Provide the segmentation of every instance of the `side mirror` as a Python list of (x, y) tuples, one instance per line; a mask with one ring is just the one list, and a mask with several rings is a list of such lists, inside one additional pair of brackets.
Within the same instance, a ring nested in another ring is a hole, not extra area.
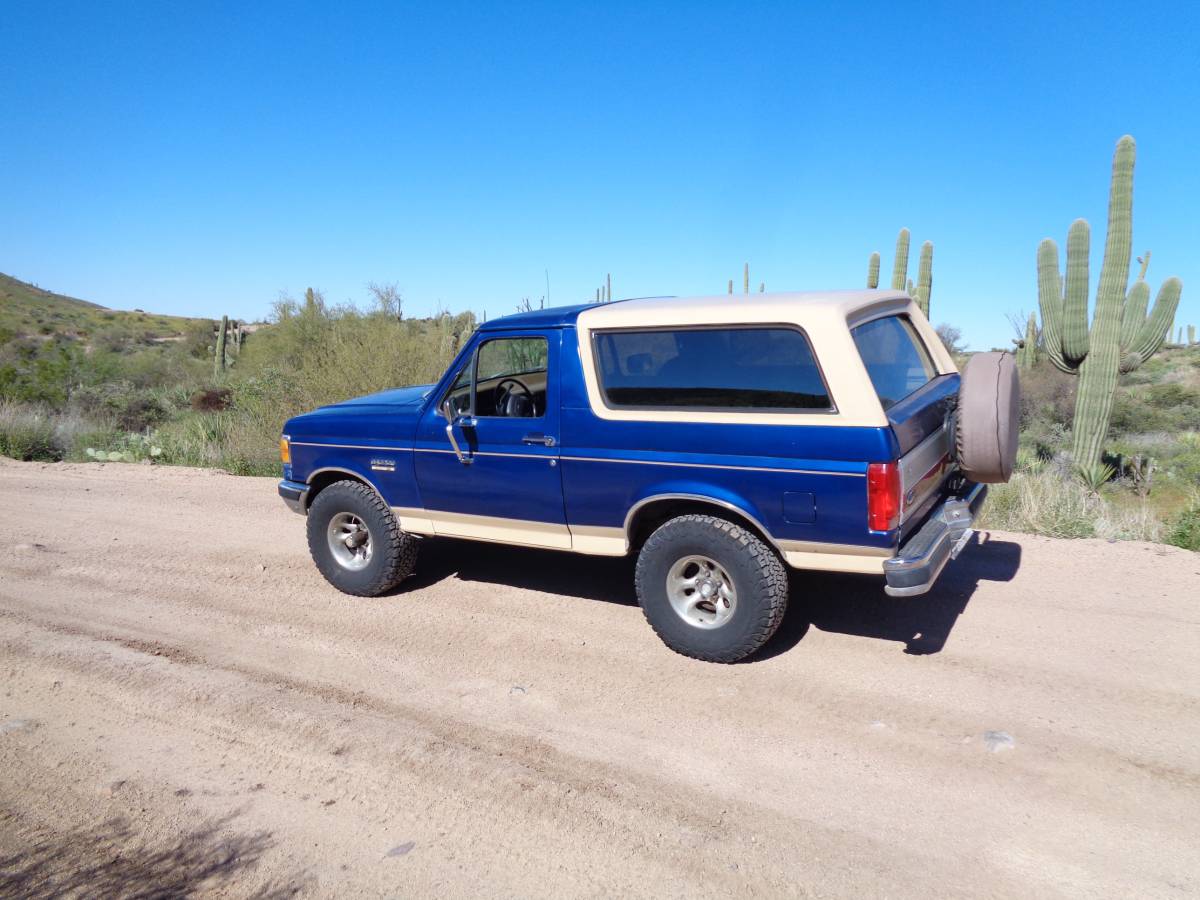
[(456, 438), (454, 431), (456, 424), (462, 427), (473, 427), (475, 420), (457, 415), (451, 398), (447, 397), (440, 410), (447, 423), (445, 429), (446, 436), (459, 462), (465, 465), (473, 463), (473, 458), (462, 450)]

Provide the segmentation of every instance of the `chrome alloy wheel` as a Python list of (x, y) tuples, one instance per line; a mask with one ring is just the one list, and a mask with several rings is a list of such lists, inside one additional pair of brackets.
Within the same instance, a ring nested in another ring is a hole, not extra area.
[(736, 609), (737, 597), (733, 581), (721, 566), (709, 558), (701, 555), (689, 555), (678, 560), (669, 570), (666, 580), (667, 595), (673, 610), (688, 624), (701, 629), (714, 629), (723, 626), (732, 616)]
[(328, 544), (333, 557), (341, 567), (353, 571), (361, 570), (367, 566), (371, 560), (373, 547), (370, 532), (362, 519), (351, 513), (342, 512), (335, 515), (330, 520), (327, 531)]

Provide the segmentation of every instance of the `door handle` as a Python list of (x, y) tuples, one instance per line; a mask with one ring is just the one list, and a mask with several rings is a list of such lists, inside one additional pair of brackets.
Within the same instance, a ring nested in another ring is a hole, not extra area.
[(527, 434), (522, 439), (523, 443), (529, 445), (541, 445), (547, 447), (554, 447), (556, 443), (555, 437), (541, 434)]

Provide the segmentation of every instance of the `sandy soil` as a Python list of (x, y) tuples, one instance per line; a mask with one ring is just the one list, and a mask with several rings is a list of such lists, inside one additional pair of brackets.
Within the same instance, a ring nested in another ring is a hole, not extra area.
[(869, 578), (796, 574), (784, 629), (757, 659), (731, 668), (685, 660), (660, 645), (633, 602), (631, 563), (457, 542), (426, 542), (417, 576), (389, 598), (354, 600), (328, 588), (307, 558), (301, 518), (284, 509), (269, 479), (240, 479), (209, 471), (118, 465), (0, 464), (0, 895), (97, 895), (151, 890), (221, 896), (893, 896), (1186, 896), (1200, 890), (1200, 555), (1165, 547), (992, 534), (966, 552), (929, 597), (890, 601)]

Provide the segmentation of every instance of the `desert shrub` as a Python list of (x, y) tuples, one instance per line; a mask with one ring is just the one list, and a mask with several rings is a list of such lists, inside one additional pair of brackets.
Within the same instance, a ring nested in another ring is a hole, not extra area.
[(1150, 386), (1146, 391), (1146, 402), (1158, 409), (1171, 409), (1182, 406), (1200, 407), (1200, 391), (1185, 386), (1181, 384), (1169, 382)]
[(157, 425), (166, 419), (170, 411), (160, 398), (159, 392), (151, 389), (137, 387), (126, 381), (111, 381), (103, 384), (82, 386), (76, 389), (64, 406), (94, 420), (112, 421), (121, 431), (139, 432)]
[(1200, 429), (1200, 391), (1175, 383), (1161, 383), (1142, 388), (1118, 391), (1115, 397), (1109, 431), (1115, 435), (1138, 432), (1171, 432)]
[(1099, 493), (1052, 467), (1046, 467), (1039, 470), (1015, 472), (1009, 484), (992, 485), (980, 521), (980, 527), (1024, 532), (1064, 538), (1098, 537), (1115, 539), (1156, 541), (1161, 537), (1161, 526), (1153, 510), (1143, 503), (1132, 509), (1120, 509), (1112, 505)]
[(1183, 480), (1195, 486), (1200, 487), (1200, 433), (1194, 432), (1186, 432), (1177, 436), (1175, 443), (1176, 452), (1168, 458), (1165, 465), (1168, 471)]
[(189, 404), (191, 409), (197, 412), (218, 412), (227, 409), (231, 402), (231, 391), (227, 389), (207, 389), (196, 392), (191, 398)]
[(1165, 538), (1165, 542), (1189, 550), (1200, 551), (1200, 501), (1195, 500), (1171, 523)]
[(84, 460), (89, 458), (85, 450), (90, 447), (116, 447), (130, 437), (111, 418), (89, 416), (77, 409), (55, 410), (43, 405), (22, 404), (10, 402), (0, 402), (0, 454), (22, 460), (59, 461), (64, 460)]
[(55, 440), (55, 429), (51, 411), (44, 407), (5, 402), (0, 404), (0, 455), (26, 461), (37, 460), (52, 461), (62, 459), (62, 453)]
[(1021, 391), (1021, 424), (1023, 428), (1036, 427), (1044, 429), (1053, 425), (1069, 428), (1073, 420), (1077, 378), (1059, 370), (1047, 361), (1042, 361), (1029, 370), (1022, 372), (1020, 377)]

